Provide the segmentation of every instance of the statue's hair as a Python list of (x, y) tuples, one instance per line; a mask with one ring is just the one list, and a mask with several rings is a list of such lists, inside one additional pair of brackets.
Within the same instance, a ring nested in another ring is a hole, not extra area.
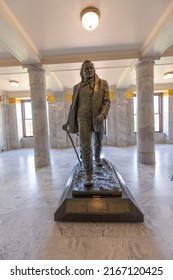
[(91, 63), (93, 65), (94, 69), (94, 74), (95, 72), (95, 68), (93, 63), (89, 60), (85, 60), (82, 65), (81, 67), (80, 74), (82, 81), (84, 77), (83, 74), (83, 69), (85, 65), (86, 64)]

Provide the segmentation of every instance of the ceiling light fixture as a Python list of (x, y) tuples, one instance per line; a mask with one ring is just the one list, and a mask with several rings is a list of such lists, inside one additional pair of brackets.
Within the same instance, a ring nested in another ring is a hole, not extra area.
[(82, 24), (85, 29), (89, 31), (94, 30), (97, 26), (99, 22), (100, 14), (99, 10), (97, 8), (91, 7), (89, 7), (85, 9), (81, 12), (80, 18), (81, 17)]
[(166, 79), (169, 79), (173, 77), (173, 72), (168, 72), (164, 74), (164, 78)]
[(19, 86), (19, 82), (14, 80), (11, 80), (9, 81), (11, 86), (14, 87), (18, 87)]

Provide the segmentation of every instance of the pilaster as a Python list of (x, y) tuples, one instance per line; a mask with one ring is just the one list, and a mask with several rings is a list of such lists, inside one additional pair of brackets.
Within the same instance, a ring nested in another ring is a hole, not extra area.
[(116, 93), (116, 114), (117, 132), (117, 146), (127, 146), (127, 101), (125, 95), (126, 91), (125, 89), (120, 90), (119, 88)]

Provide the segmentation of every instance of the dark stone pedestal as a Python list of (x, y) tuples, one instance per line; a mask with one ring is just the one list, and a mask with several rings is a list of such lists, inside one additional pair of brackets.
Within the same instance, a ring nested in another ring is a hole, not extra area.
[[(62, 196), (58, 207), (54, 215), (54, 221), (95, 222), (143, 222), (143, 215), (139, 209), (134, 199), (127, 188), (124, 181), (114, 165), (105, 160), (103, 165), (99, 170), (99, 167), (95, 167), (94, 180), (94, 186), (90, 187), (84, 187), (83, 180), (83, 174), (78, 163), (76, 166), (75, 166), (67, 182), (66, 187)], [(110, 189), (109, 190), (108, 185), (111, 185)]]

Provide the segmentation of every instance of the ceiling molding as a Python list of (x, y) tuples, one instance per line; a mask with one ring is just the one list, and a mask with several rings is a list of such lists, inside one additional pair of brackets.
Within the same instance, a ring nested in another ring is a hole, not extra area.
[(39, 53), (34, 44), (26, 32), (23, 27), (12, 12), (8, 6), (5, 2), (6, 1), (1, 0), (0, 3), (0, 26), (1, 24), (0, 33), (0, 40), (2, 45), (14, 56), (22, 63), (37, 63), (41, 61), (41, 58)]
[(0, 67), (5, 67), (16, 66), (20, 66), (23, 64), (21, 62), (14, 57), (10, 57), (12, 58), (1, 58), (0, 61)]
[(147, 39), (143, 45), (141, 49), (141, 55), (142, 57), (147, 56), (160, 56), (170, 47), (173, 42), (173, 27), (172, 29), (173, 21), (173, 0), (172, 0), (166, 8), (165, 10), (160, 17), (158, 21), (154, 27), (151, 31)]
[(56, 90), (54, 91), (63, 92), (64, 91), (64, 87), (60, 80), (58, 79), (55, 73), (51, 72), (50, 73), (50, 74), (54, 81), (56, 85)]
[(173, 47), (171, 47), (165, 51), (162, 55), (162, 57), (169, 57), (173, 56)]
[[(173, 83), (166, 83), (162, 84), (154, 84), (154, 91), (164, 91), (173, 89)], [(130, 85), (127, 90), (130, 91), (134, 91), (132, 92), (136, 91), (136, 85)]]
[(125, 51), (105, 52), (99, 52), (87, 53), (69, 54), (50, 56), (44, 56), (42, 59), (42, 63), (45, 65), (50, 64), (54, 64), (69, 63), (82, 62), (86, 59), (90, 59), (92, 61), (100, 61), (113, 60), (130, 59), (134, 59), (139, 57), (140, 56), (140, 52), (137, 50), (133, 50), (129, 51)]

